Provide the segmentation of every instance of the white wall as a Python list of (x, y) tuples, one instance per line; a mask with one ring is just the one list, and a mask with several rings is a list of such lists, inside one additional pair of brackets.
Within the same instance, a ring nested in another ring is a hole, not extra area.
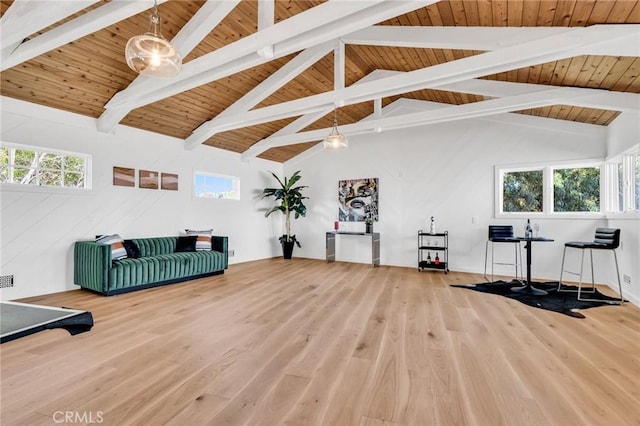
[[(620, 276), (622, 281), (622, 285), (624, 296), (635, 304), (640, 306), (640, 220), (636, 215), (636, 218), (609, 218), (607, 222), (608, 227), (621, 229), (621, 246), (617, 251), (618, 261), (620, 265)], [(608, 276), (609, 282), (617, 287), (617, 278), (615, 278), (615, 269), (613, 265), (613, 258), (611, 254), (604, 252), (601, 256), (605, 258), (607, 262), (607, 268), (610, 272)], [(626, 284), (624, 281), (624, 274), (630, 278), (631, 282)]]
[[(397, 131), (390, 131), (350, 137), (350, 147), (344, 151), (319, 151), (314, 155), (302, 155), (285, 163), (285, 174), (302, 169), (302, 183), (309, 186), (308, 214), (306, 219), (294, 224), (295, 232), (305, 245), (295, 255), (321, 259), (325, 257), (324, 233), (331, 229), (337, 214), (337, 186), (340, 179), (379, 177), (380, 197), (380, 219), (373, 228), (381, 233), (381, 264), (417, 267), (417, 229), (428, 229), (429, 216), (435, 216), (438, 231), (448, 230), (450, 235), (450, 267), (454, 271), (482, 272), (484, 268), (484, 254), (488, 224), (512, 224), (518, 229), (523, 230), (525, 219), (494, 219), (494, 165), (589, 159), (604, 159), (606, 155), (606, 128), (602, 127), (513, 114), (504, 114), (493, 118), (465, 120)], [(607, 225), (606, 218), (594, 219), (536, 219), (543, 235), (555, 239), (553, 243), (536, 243), (533, 248), (533, 275), (540, 279), (558, 280), (564, 243), (573, 240), (592, 240), (595, 227)], [(367, 240), (361, 237), (341, 236), (337, 241), (337, 259), (365, 263), (370, 262), (370, 247)], [(638, 253), (638, 238), (625, 240), (625, 249), (632, 253)], [(364, 230), (364, 224), (349, 224), (351, 230)], [(625, 258), (623, 269), (628, 272), (630, 259)], [(477, 223), (472, 223), (472, 217), (477, 217)]]
[[(237, 252), (229, 261), (233, 263), (281, 255), (277, 237), (282, 234), (282, 216), (264, 219), (264, 210), (272, 203), (258, 198), (260, 189), (274, 184), (268, 170), (282, 174), (282, 164), (256, 159), (244, 164), (237, 154), (204, 146), (187, 152), (179, 140), (120, 126), (113, 135), (95, 132), (95, 120), (1, 97), (1, 141), (88, 153), (93, 156), (93, 189), (85, 193), (52, 191), (9, 190), (2, 185), (1, 203), (1, 275), (14, 274), (16, 287), (2, 290), (0, 298), (6, 300), (73, 289), (73, 242), (105, 233), (119, 233), (124, 237), (175, 235), (186, 227), (213, 228), (217, 234), (230, 236), (230, 248)], [(324, 232), (331, 229), (337, 214), (337, 184), (340, 179), (377, 176), (380, 180), (380, 220), (374, 228), (382, 234), (382, 264), (416, 267), (416, 230), (428, 228), (428, 218), (435, 215), (438, 229), (450, 231), (451, 270), (482, 272), (487, 225), (506, 223), (522, 228), (525, 220), (494, 219), (494, 165), (599, 158), (603, 158), (639, 139), (633, 119), (616, 120), (610, 127), (608, 140), (606, 128), (512, 114), (351, 137), (348, 151), (305, 153), (283, 165), (287, 175), (301, 168), (304, 184), (309, 185), (308, 216), (294, 221), (293, 228), (304, 247), (295, 249), (295, 257), (325, 258)], [(534, 247), (534, 275), (541, 279), (558, 279), (564, 241), (590, 239), (596, 226), (622, 227), (621, 274), (631, 275), (633, 284), (624, 286), (625, 295), (637, 304), (640, 299), (639, 244), (638, 220), (602, 219), (594, 220), (538, 219), (543, 234), (556, 240), (552, 243), (540, 243)], [(241, 201), (192, 199), (191, 176), (194, 169), (241, 176)], [(112, 186), (112, 166), (161, 171), (180, 174), (180, 191), (176, 192)], [(369, 263), (370, 247), (360, 237), (341, 237), (337, 245), (339, 260)], [(364, 224), (351, 224), (353, 230), (364, 229)], [(609, 258), (595, 259), (609, 267)]]
[[(279, 255), (279, 247), (272, 237), (281, 234), (280, 223), (264, 218), (265, 200), (257, 199), (255, 189), (270, 184), (268, 169), (281, 173), (282, 164), (257, 159), (249, 163), (240, 161), (239, 154), (208, 147), (200, 147), (193, 151), (184, 150), (180, 140), (119, 125), (114, 135), (96, 132), (95, 120), (9, 99), (3, 97), (1, 141), (91, 154), (93, 166), (93, 188), (89, 191), (54, 191), (46, 189), (2, 186), (2, 230), (1, 275), (15, 275), (15, 287), (3, 289), (0, 298), (6, 300), (78, 288), (73, 285), (73, 244), (75, 240), (91, 239), (97, 234), (118, 233), (125, 238), (177, 235), (186, 228), (204, 229), (213, 228), (215, 234), (229, 236), (229, 248), (236, 251), (229, 263), (247, 261)], [(205, 200), (192, 198), (192, 182), (194, 169), (236, 176), (241, 178), (241, 200)], [(179, 191), (153, 190), (112, 186), (112, 170), (116, 166), (179, 174)]]
[(611, 157), (618, 155), (639, 144), (640, 142), (640, 113), (635, 112), (622, 112), (607, 128), (608, 132), (607, 139), (607, 156)]
[[(621, 249), (619, 249), (619, 260), (622, 265), (620, 275), (627, 275), (632, 282), (622, 284), (624, 295), (636, 304), (640, 305), (640, 213), (622, 213), (608, 216), (608, 227), (621, 228)], [(635, 146), (637, 148), (640, 141), (640, 113), (624, 112), (608, 126), (607, 149), (607, 157), (611, 158), (626, 152)]]

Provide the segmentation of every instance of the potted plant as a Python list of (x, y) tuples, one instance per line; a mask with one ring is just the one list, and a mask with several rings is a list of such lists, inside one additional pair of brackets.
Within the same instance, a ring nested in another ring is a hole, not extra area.
[(296, 219), (302, 216), (306, 216), (306, 207), (302, 201), (309, 198), (302, 195), (302, 190), (308, 186), (294, 186), (301, 179), (300, 171), (296, 171), (289, 179), (285, 177), (283, 183), (272, 171), (271, 173), (280, 185), (280, 187), (274, 188), (264, 188), (262, 198), (269, 197), (274, 197), (277, 203), (271, 210), (267, 211), (265, 215), (267, 217), (272, 213), (278, 211), (282, 212), (285, 216), (285, 234), (279, 238), (283, 251), (283, 257), (286, 259), (291, 259), (293, 250), (295, 243), (298, 247), (302, 247), (295, 235), (291, 234), (291, 213), (293, 212)]
[(365, 232), (368, 234), (374, 233), (373, 232), (373, 224), (374, 222), (372, 218), (371, 217), (367, 217), (365, 220), (365, 224), (366, 228)]

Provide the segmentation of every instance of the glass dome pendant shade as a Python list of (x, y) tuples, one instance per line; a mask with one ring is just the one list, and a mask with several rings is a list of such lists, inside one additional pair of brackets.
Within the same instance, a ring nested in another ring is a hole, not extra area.
[(336, 150), (340, 149), (344, 149), (348, 147), (348, 141), (347, 137), (342, 134), (338, 131), (337, 124), (337, 113), (334, 108), (334, 119), (333, 128), (329, 135), (324, 139), (323, 144), (324, 149), (332, 149)]
[(125, 54), (127, 65), (142, 76), (153, 77), (169, 78), (177, 76), (180, 72), (182, 64), (182, 58), (173, 45), (162, 36), (160, 28), (160, 20), (157, 9), (157, 3), (154, 3), (154, 7), (153, 12), (150, 18), (150, 31), (140, 35), (132, 37), (127, 43), (125, 50)]

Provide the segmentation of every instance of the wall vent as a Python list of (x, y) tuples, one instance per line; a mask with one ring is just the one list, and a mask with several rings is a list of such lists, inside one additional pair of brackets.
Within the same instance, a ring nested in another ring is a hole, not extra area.
[(0, 288), (6, 288), (13, 287), (14, 285), (14, 276), (12, 275), (2, 275), (4, 276), (0, 276)]

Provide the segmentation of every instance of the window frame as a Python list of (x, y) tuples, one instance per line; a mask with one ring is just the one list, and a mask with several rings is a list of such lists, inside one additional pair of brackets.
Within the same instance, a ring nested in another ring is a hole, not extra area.
[[(607, 183), (605, 164), (604, 160), (594, 159), (587, 159), (576, 161), (571, 161), (498, 165), (494, 165), (494, 218), (547, 218), (570, 219), (596, 219), (605, 217), (604, 208)], [(558, 169), (593, 168), (599, 168), (600, 178), (599, 186), (600, 190), (599, 212), (554, 212), (554, 171)], [(511, 172), (524, 172), (527, 171), (543, 171), (543, 179), (542, 212), (503, 212), (503, 196), (504, 174)]]
[[(500, 213), (500, 217), (521, 217), (524, 215), (533, 215), (538, 216), (544, 213), (546, 206), (545, 200), (546, 188), (546, 173), (543, 166), (530, 165), (532, 166), (513, 166), (511, 167), (495, 166), (496, 174), (496, 202), (495, 211)], [(542, 212), (503, 212), (504, 206), (503, 192), (504, 184), (504, 177), (505, 173), (522, 172), (533, 172), (536, 171), (543, 171), (543, 187)]]
[[(223, 200), (240, 201), (241, 197), (241, 184), (239, 176), (228, 175), (219, 173), (205, 171), (199, 170), (194, 170), (192, 184), (193, 182), (193, 188), (191, 192), (193, 199), (200, 200)], [(198, 196), (196, 192), (197, 186), (196, 181), (199, 175), (210, 176), (220, 178), (232, 179), (233, 183), (233, 190), (238, 196), (234, 198), (223, 197), (223, 198), (216, 197)]]
[[(57, 155), (84, 158), (84, 186), (80, 187), (74, 186), (64, 186), (64, 179), (65, 169), (53, 169), (46, 167), (37, 166), (35, 170), (56, 171), (61, 173), (61, 185), (39, 185), (39, 173), (36, 174), (37, 184), (25, 184), (14, 182), (0, 182), (2, 186), (3, 190), (22, 191), (49, 192), (86, 192), (92, 190), (92, 155), (86, 153), (62, 150), (45, 147), (7, 142), (2, 141), (0, 145), (9, 150), (9, 169), (15, 170), (16, 166), (13, 161), (15, 157), (15, 150), (27, 150), (36, 153), (35, 155), (43, 153)], [(26, 168), (19, 165), (18, 168)], [(68, 172), (72, 174), (77, 172)]]
[[(607, 202), (605, 211), (608, 219), (623, 219), (628, 218), (635, 219), (640, 218), (640, 206), (635, 206), (635, 178), (634, 173), (637, 167), (634, 163), (635, 157), (640, 156), (640, 143), (627, 150), (619, 154), (606, 159), (605, 168), (606, 172), (611, 184), (607, 189)], [(622, 207), (620, 206), (619, 197), (620, 178), (618, 173), (620, 166), (622, 169), (622, 184), (623, 198)]]

